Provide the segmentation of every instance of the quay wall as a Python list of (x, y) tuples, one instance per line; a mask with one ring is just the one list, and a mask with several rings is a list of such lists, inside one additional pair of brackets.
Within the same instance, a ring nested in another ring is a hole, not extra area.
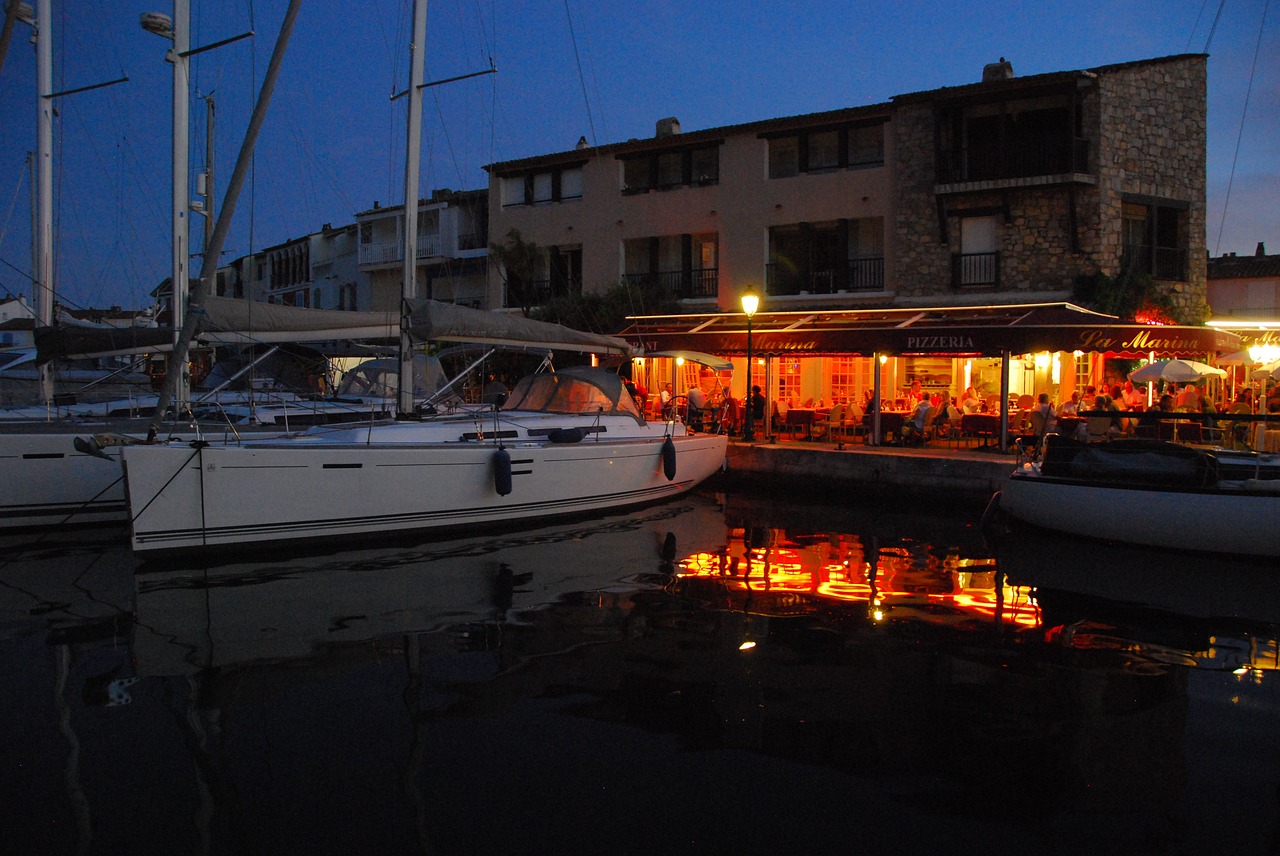
[(875, 448), (852, 444), (839, 451), (830, 446), (807, 447), (799, 444), (758, 444), (730, 443), (727, 456), (727, 468), (719, 482), (730, 487), (737, 485), (759, 489), (785, 489), (803, 492), (806, 496), (843, 497), (854, 499), (912, 500), (919, 499), (984, 506), (1017, 465), (1013, 454), (967, 455)]

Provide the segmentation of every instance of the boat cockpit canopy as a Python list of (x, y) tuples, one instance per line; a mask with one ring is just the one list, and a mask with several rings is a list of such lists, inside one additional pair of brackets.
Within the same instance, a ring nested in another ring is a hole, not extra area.
[(618, 375), (604, 369), (588, 367), (572, 367), (556, 372), (531, 375), (519, 381), (502, 406), (503, 410), (538, 411), (552, 413), (571, 413), (597, 415), (628, 415), (643, 422), (637, 405)]

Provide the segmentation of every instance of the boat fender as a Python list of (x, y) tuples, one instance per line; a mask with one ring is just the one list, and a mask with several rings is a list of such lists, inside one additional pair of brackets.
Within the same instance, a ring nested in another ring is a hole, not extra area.
[(566, 428), (554, 429), (547, 434), (547, 439), (552, 443), (576, 443), (581, 441), (586, 437), (586, 433), (581, 427), (574, 427), (572, 428)]
[(494, 473), (494, 485), (498, 496), (506, 496), (512, 492), (512, 463), (510, 454), (504, 447), (500, 447), (493, 455)]
[(673, 481), (676, 475), (677, 470), (676, 465), (676, 450), (672, 438), (668, 435), (664, 440), (661, 451), (663, 471), (665, 476), (669, 481)]

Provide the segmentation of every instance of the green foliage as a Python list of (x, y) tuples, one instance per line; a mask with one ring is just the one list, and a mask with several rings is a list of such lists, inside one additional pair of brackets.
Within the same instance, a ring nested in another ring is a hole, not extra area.
[(489, 257), (498, 263), (500, 273), (507, 288), (509, 299), (520, 307), (527, 318), (537, 298), (536, 283), (544, 278), (545, 263), (542, 249), (534, 242), (524, 241), (518, 229), (512, 228), (507, 234), (505, 242), (501, 243), (491, 242), (489, 246)]
[(1156, 285), (1150, 276), (1126, 271), (1113, 278), (1100, 271), (1094, 274), (1077, 277), (1073, 293), (1073, 301), (1088, 309), (1118, 316), (1126, 320), (1133, 320), (1139, 315), (1162, 318), (1171, 321), (1174, 317), (1174, 306), (1172, 298), (1168, 291)]
[(627, 316), (669, 314), (679, 314), (681, 305), (666, 290), (656, 284), (628, 285), (619, 283), (601, 292), (563, 295), (552, 299), (534, 311), (532, 315), (536, 319), (558, 323), (571, 328), (600, 334), (613, 335), (625, 328)]

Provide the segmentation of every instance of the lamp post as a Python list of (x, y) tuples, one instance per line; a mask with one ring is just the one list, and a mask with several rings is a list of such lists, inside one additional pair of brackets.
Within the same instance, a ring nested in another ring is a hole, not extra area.
[(754, 406), (751, 382), (753, 353), (752, 342), (752, 319), (759, 306), (759, 296), (749, 284), (741, 296), (741, 304), (747, 319), (747, 361), (745, 382), (746, 392), (745, 425), (743, 439), (747, 442), (754, 442), (753, 423), (753, 414)]

